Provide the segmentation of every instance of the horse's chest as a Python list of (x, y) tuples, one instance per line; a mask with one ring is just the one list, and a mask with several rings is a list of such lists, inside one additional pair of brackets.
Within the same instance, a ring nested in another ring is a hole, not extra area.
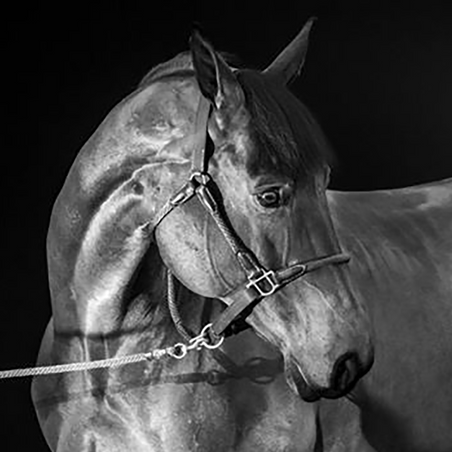
[(290, 403), (283, 407), (268, 403), (268, 394), (258, 385), (248, 383), (241, 385), (236, 382), (232, 385), (227, 384), (215, 386), (205, 383), (186, 385), (169, 384), (154, 388), (146, 394), (137, 394), (126, 402), (132, 404), (135, 421), (129, 424), (135, 426), (139, 425), (140, 435), (149, 445), (152, 451), (166, 452), (193, 451), (241, 452), (258, 450), (263, 452), (294, 451), (311, 451), (315, 438), (315, 428), (309, 421), (312, 417), (301, 412), (298, 407)]

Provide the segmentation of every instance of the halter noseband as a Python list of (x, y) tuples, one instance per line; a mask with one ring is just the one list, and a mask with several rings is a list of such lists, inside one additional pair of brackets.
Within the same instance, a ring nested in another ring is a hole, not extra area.
[[(208, 162), (206, 158), (207, 124), (210, 111), (210, 103), (201, 95), (197, 111), (195, 123), (193, 163), (189, 179), (165, 204), (159, 212), (153, 223), (154, 230), (171, 211), (185, 203), (195, 195), (216, 223), (247, 277), (247, 282), (243, 284), (233, 291), (234, 300), (211, 325), (210, 333), (213, 338), (219, 338), (228, 333), (234, 334), (244, 329), (243, 320), (253, 307), (264, 298), (271, 295), (289, 283), (308, 273), (328, 265), (347, 263), (350, 259), (349, 254), (341, 253), (297, 263), (280, 270), (266, 269), (259, 261), (250, 249), (246, 247), (225, 218), (209, 185), (213, 184), (213, 180), (207, 170)], [(179, 321), (174, 320), (179, 331), (183, 332)]]

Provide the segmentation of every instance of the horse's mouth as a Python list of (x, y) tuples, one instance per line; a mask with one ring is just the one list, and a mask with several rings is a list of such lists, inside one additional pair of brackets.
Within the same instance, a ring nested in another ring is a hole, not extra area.
[(348, 395), (354, 388), (358, 380), (365, 372), (361, 371), (358, 375), (346, 385), (333, 385), (327, 388), (319, 388), (308, 381), (299, 365), (291, 358), (287, 357), (284, 361), (285, 365), (285, 370), (286, 380), (290, 388), (302, 398), (305, 402), (313, 402), (322, 398), (331, 399), (336, 399)]
[(292, 359), (286, 357), (285, 362), (285, 370), (286, 380), (290, 388), (301, 397), (304, 401), (309, 402), (313, 402), (319, 400), (321, 396), (316, 389), (309, 385), (300, 368)]

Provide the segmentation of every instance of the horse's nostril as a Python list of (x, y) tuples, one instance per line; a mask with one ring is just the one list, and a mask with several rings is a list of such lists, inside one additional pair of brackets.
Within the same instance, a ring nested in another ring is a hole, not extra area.
[(361, 367), (359, 358), (356, 353), (347, 353), (339, 358), (336, 363), (331, 376), (331, 386), (338, 391), (343, 392), (349, 392), (358, 379)]

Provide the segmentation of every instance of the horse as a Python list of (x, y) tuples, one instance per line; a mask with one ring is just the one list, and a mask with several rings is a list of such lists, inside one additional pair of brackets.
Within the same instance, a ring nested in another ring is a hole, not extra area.
[[(190, 50), (152, 69), (134, 92), (115, 107), (78, 154), (52, 210), (47, 241), (47, 252), (52, 315), (42, 341), (37, 364), (89, 363), (144, 353), (149, 359), (119, 367), (63, 373), (33, 379), (32, 395), (41, 428), (52, 451), (156, 451), (219, 450), (373, 451), (362, 435), (356, 406), (343, 398), (373, 366), (373, 343), (369, 318), (350, 276), (349, 257), (337, 236), (329, 210), (326, 189), (329, 178), (330, 148), (315, 119), (286, 87), (300, 71), (304, 62), (311, 20), (264, 72), (232, 67), (197, 30), (192, 34)], [(336, 399), (322, 411), (321, 399)], [(329, 416), (332, 412), (344, 414), (342, 419)]]

